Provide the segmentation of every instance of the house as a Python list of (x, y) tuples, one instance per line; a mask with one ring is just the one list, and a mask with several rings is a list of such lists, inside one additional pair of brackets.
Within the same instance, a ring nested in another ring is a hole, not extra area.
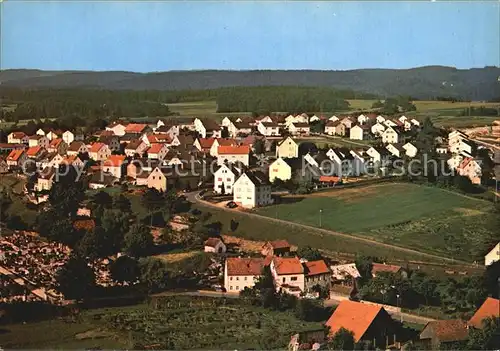
[(382, 137), (382, 142), (387, 144), (388, 143), (398, 143), (399, 135), (397, 131), (396, 133), (396, 130), (389, 126), (381, 135)]
[(356, 119), (354, 117), (348, 116), (341, 119), (341, 123), (348, 129), (352, 128), (355, 124), (356, 123)]
[(148, 147), (141, 139), (132, 141), (125, 146), (125, 150), (124, 151), (127, 156), (132, 157), (137, 154), (141, 155), (146, 151)]
[(221, 146), (237, 146), (238, 144), (236, 140), (235, 139), (225, 138), (219, 138), (214, 140), (210, 148), (209, 154), (214, 157), (218, 157), (218, 147)]
[(469, 138), (467, 135), (459, 130), (454, 130), (448, 134), (448, 144), (450, 149), (454, 144), (458, 143), (463, 140), (468, 140)]
[(296, 122), (289, 125), (288, 130), (291, 135), (299, 135), (306, 136), (310, 134), (310, 127), (308, 123), (300, 123)]
[(49, 130), (45, 135), (49, 141), (62, 137), (63, 132), (60, 130)]
[(29, 142), (29, 137), (23, 132), (13, 132), (8, 135), (8, 143), (11, 144), (28, 144)]
[(92, 189), (100, 189), (108, 187), (115, 185), (118, 181), (113, 175), (100, 171), (99, 171), (92, 174), (89, 180), (89, 188)]
[(232, 293), (238, 293), (246, 288), (252, 288), (257, 280), (261, 276), (264, 265), (264, 258), (246, 258), (228, 257), (225, 262), (224, 271), (224, 286), (227, 292)]
[(280, 132), (278, 123), (272, 122), (260, 122), (257, 124), (257, 128), (258, 132), (264, 136), (279, 136)]
[(131, 123), (127, 125), (126, 126), (124, 131), (125, 133), (123, 134), (134, 134), (138, 136), (148, 133), (152, 131), (150, 127), (146, 124), (135, 123)]
[(291, 124), (296, 123), (305, 123), (307, 124), (309, 120), (309, 118), (307, 114), (303, 113), (304, 114), (296, 115), (290, 115), (285, 118), (285, 126), (288, 128)]
[(75, 134), (72, 132), (68, 130), (62, 134), (62, 138), (64, 142), (68, 145), (70, 145), (75, 139)]
[(376, 122), (382, 124), (385, 122), (386, 118), (384, 116), (378, 115), (376, 118)]
[(193, 144), (195, 148), (202, 152), (206, 154), (209, 154), (212, 146), (216, 139), (214, 138), (197, 138), (194, 142)]
[[(447, 320), (436, 320), (427, 323), (421, 332), (419, 338), (423, 342), (421, 346), (425, 345), (429, 349), (435, 350), (446, 349), (454, 349), (453, 347), (458, 343), (468, 341), (469, 333), (466, 321), (458, 319), (451, 319)], [(449, 347), (445, 346), (449, 345)]]
[(86, 153), (89, 151), (87, 147), (84, 142), (78, 141), (74, 141), (68, 146), (67, 150), (67, 154), (70, 155), (76, 155)]
[(77, 155), (69, 155), (64, 158), (63, 159), (60, 163), (61, 164), (71, 165), (77, 168), (83, 168), (85, 164)]
[(400, 274), (401, 276), (407, 278), (408, 274), (401, 266), (384, 264), (378, 263), (373, 263), (372, 266), (372, 276), (375, 277), (380, 273), (384, 272), (394, 274)]
[(203, 119), (203, 120), (196, 118), (194, 121), (195, 129), (200, 135), (203, 138), (209, 137), (220, 138), (221, 136), (221, 127), (212, 119)]
[(479, 308), (467, 323), (469, 326), (478, 329), (483, 329), (483, 320), (489, 318), (494, 318), (500, 316), (500, 300), (490, 297), (488, 297)]
[(349, 264), (345, 264), (329, 266), (332, 273), (331, 277), (331, 281), (332, 285), (335, 284), (344, 286), (348, 286), (350, 287), (355, 286), (355, 280), (361, 277), (361, 276), (357, 268), (355, 263), (351, 263)]
[(238, 162), (248, 167), (250, 163), (250, 147), (247, 145), (242, 145), (240, 146), (219, 146), (217, 150), (218, 155), (217, 156), (217, 164), (221, 165), (227, 162), (232, 163), (236, 163)]
[(286, 255), (290, 253), (291, 245), (285, 240), (276, 240), (274, 241), (268, 241), (263, 245), (261, 250), (261, 254), (265, 256), (281, 256)]
[(418, 151), (417, 147), (413, 144), (410, 142), (408, 142), (402, 146), (405, 151), (406, 156), (410, 158), (414, 158), (416, 155)]
[(96, 143), (91, 144), (89, 149), (88, 150), (89, 156), (92, 160), (97, 161), (103, 161), (107, 159), (111, 155), (111, 151), (107, 145), (103, 143), (98, 142), (94, 142)]
[(366, 152), (366, 153), (370, 158), (373, 163), (380, 164), (384, 164), (388, 159), (390, 154), (387, 149), (383, 148), (375, 147), (370, 147)]
[(125, 163), (126, 157), (125, 155), (110, 155), (103, 163), (102, 167), (103, 171), (113, 175), (114, 177), (120, 179), (124, 174), (125, 176), (126, 167)]
[(365, 124), (363, 125), (356, 125), (351, 128), (349, 134), (350, 139), (355, 140), (365, 140), (369, 137), (370, 131), (370, 126)]
[(169, 150), (169, 149), (166, 144), (162, 143), (152, 143), (148, 149), (147, 150), (147, 157), (150, 159), (154, 159), (163, 160), (167, 154)]
[(29, 147), (26, 151), (26, 156), (29, 158), (36, 159), (38, 159), (47, 151), (40, 146), (35, 146), (33, 147)]
[(3, 174), (8, 173), (9, 169), (9, 167), (6, 161), (5, 157), (1, 156), (0, 157), (0, 174)]
[(37, 182), (34, 187), (35, 192), (36, 191), (48, 191), (52, 188), (54, 180), (56, 173), (56, 168), (52, 167), (45, 167), (39, 174), (39, 178), (38, 176)]
[(236, 179), (241, 175), (242, 171), (240, 168), (238, 168), (231, 164), (223, 164), (214, 174), (214, 192), (221, 194), (233, 194), (233, 186)]
[(219, 238), (212, 237), (207, 239), (204, 243), (204, 252), (215, 253), (225, 253), (226, 251), (226, 246), (223, 241)]
[(488, 266), (494, 263), (495, 262), (500, 261), (500, 243), (499, 241), (485, 256), (485, 266)]
[(325, 125), (325, 134), (330, 135), (332, 135), (345, 136), (346, 132), (346, 126), (338, 120), (334, 120), (336, 121), (328, 121)]
[(356, 343), (363, 341), (372, 342), (372, 347), (387, 349), (388, 345), (396, 342), (396, 335), (397, 327), (392, 319), (385, 309), (379, 305), (370, 304), (344, 300), (337, 307), (331, 316), (325, 324), (326, 327), (329, 327), (329, 335), (332, 336), (342, 328), (346, 329), (352, 332)]
[(403, 115), (399, 117), (398, 120), (403, 123), (406, 121), (409, 121), (408, 117), (407, 117)]
[(372, 126), (371, 127), (371, 133), (377, 136), (381, 136), (384, 131), (385, 131), (386, 127), (384, 124), (378, 122)]
[(461, 139), (454, 143), (450, 145), (449, 144), (449, 149), (452, 154), (460, 154), (466, 157), (471, 157), (476, 147), (475, 143), (467, 139)]
[[(269, 181), (272, 182), (276, 179), (281, 179), (279, 180), (286, 181), (292, 179), (293, 171), (291, 163), (296, 159), (285, 159), (279, 158), (272, 162), (269, 166)], [(292, 162), (287, 162), (291, 160)]]
[(278, 256), (272, 258), (270, 266), (271, 272), (275, 281), (276, 289), (278, 291), (283, 291), (293, 295), (298, 296), (305, 291), (305, 281), (304, 268), (300, 260), (296, 257), (276, 257)]
[(419, 121), (415, 119), (411, 119), (410, 121), (413, 125), (418, 127), (419, 125), (420, 127), (420, 123)]
[(387, 127), (396, 127), (401, 125), (401, 122), (397, 121), (398, 120), (394, 121), (389, 119), (387, 119), (382, 123)]
[(309, 123), (311, 123), (315, 122), (320, 121), (321, 118), (315, 115), (311, 116), (309, 119)]
[(482, 170), (478, 160), (476, 160), (473, 158), (468, 157), (464, 158), (457, 168), (458, 174), (469, 178), (473, 184), (481, 184)]
[(117, 121), (112, 123), (108, 126), (106, 126), (105, 130), (108, 131), (112, 131), (114, 135), (121, 136), (125, 135), (125, 131), (128, 124), (129, 123)]
[(53, 152), (46, 155), (44, 155), (45, 159), (41, 164), (43, 167), (56, 168), (64, 161), (64, 157), (56, 152)]
[(64, 141), (63, 139), (59, 138), (51, 140), (47, 149), (48, 152), (56, 152), (61, 155), (65, 155), (67, 151), (68, 147), (68, 146)]
[(336, 175), (340, 177), (357, 176), (364, 172), (364, 161), (359, 157), (354, 157), (350, 150), (346, 148), (336, 148), (334, 149), (330, 148), (326, 153), (327, 158), (332, 161), (323, 165), (323, 172), (327, 175)]
[(22, 149), (13, 149), (9, 154), (6, 159), (6, 162), (9, 168), (22, 167), (27, 157), (26, 152)]
[(326, 264), (324, 260), (318, 260), (314, 261), (307, 261), (303, 263), (305, 278), (304, 292), (306, 293), (315, 291), (316, 287), (318, 286), (325, 289), (329, 292), (331, 284), (331, 272), (329, 268)]
[(273, 201), (271, 197), (271, 186), (267, 177), (264, 173), (257, 171), (247, 171), (242, 174), (235, 182), (233, 186), (233, 201), (246, 208), (253, 208), (259, 206), (263, 206), (271, 204)]
[(278, 143), (276, 147), (276, 157), (285, 158), (298, 158), (299, 154), (299, 145), (290, 137), (285, 137), (287, 138), (283, 139), (279, 142)]
[(395, 144), (387, 144), (386, 147), (387, 151), (389, 151), (392, 155), (396, 157), (401, 158), (405, 155), (405, 151), (407, 151), (403, 148), (403, 144), (399, 143)]
[(156, 189), (161, 192), (165, 192), (167, 189), (167, 179), (165, 175), (162, 170), (158, 167), (155, 167), (148, 176), (147, 181), (147, 187)]
[(446, 144), (440, 144), (436, 145), (436, 153), (441, 154), (447, 154), (448, 152), (448, 145)]
[(462, 155), (454, 155), (447, 160), (448, 167), (453, 170), (457, 170), (464, 158)]
[(46, 136), (40, 135), (34, 135), (29, 137), (28, 146), (31, 147), (39, 146), (45, 149), (47, 149), (49, 144), (49, 140)]
[(121, 147), (119, 137), (115, 135), (111, 135), (109, 136), (100, 136), (99, 138), (99, 142), (106, 144), (112, 152), (116, 152), (120, 151)]

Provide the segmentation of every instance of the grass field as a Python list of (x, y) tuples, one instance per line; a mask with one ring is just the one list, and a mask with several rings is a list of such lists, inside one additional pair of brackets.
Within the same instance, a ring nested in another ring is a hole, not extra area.
[(21, 179), (9, 174), (0, 176), (0, 191), (6, 190), (10, 195), (12, 202), (9, 206), (6, 212), (8, 216), (16, 215), (20, 216), (23, 221), (29, 226), (31, 226), (35, 223), (37, 215), (37, 211), (33, 209), (28, 208), (23, 195), (25, 180)]
[(284, 203), (276, 206), (258, 209), (257, 213), (275, 218), (277, 212), (279, 218), (293, 222), (314, 226), (320, 226), (320, 214), (322, 227), (336, 231), (369, 237), (378, 241), (407, 247), (421, 251), (471, 261), (474, 256), (474, 246), (481, 233), (478, 229), (478, 225), (484, 223), (490, 205), (486, 202), (468, 198), (436, 188), (400, 183), (371, 186), (318, 193), (306, 197), (288, 198), (289, 203)]
[(179, 297), (163, 297), (158, 302), (158, 310), (145, 305), (84, 311), (75, 323), (66, 323), (61, 320), (6, 326), (0, 334), (0, 344), (3, 348), (44, 349), (50, 348), (67, 349), (101, 348), (106, 349), (141, 349), (149, 345), (156, 345), (155, 349), (238, 349), (242, 348), (269, 349), (283, 349), (288, 343), (290, 337), (294, 332), (321, 328), (320, 323), (299, 321), (289, 312), (277, 312), (244, 305), (235, 299)]

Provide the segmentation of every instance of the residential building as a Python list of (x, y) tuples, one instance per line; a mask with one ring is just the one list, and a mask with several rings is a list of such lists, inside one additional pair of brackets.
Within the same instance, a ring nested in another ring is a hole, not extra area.
[(214, 174), (214, 192), (221, 194), (233, 194), (233, 186), (237, 178), (241, 175), (242, 171), (240, 168), (238, 168), (231, 164), (223, 164)]
[(279, 142), (278, 143), (276, 147), (276, 157), (283, 158), (298, 158), (299, 156), (299, 145), (290, 137), (285, 137), (287, 138), (283, 139)]
[(349, 134), (350, 139), (355, 140), (364, 140), (368, 139), (370, 132), (370, 126), (365, 124), (363, 125), (356, 125), (351, 128)]
[(403, 144), (399, 143), (395, 144), (388, 144), (386, 145), (386, 149), (394, 156), (400, 158), (402, 158), (405, 154), (406, 150), (403, 148)]
[(63, 164), (71, 165), (77, 168), (83, 168), (85, 164), (77, 155), (69, 155), (64, 158), (63, 159), (60, 163)]
[(469, 178), (473, 184), (481, 184), (482, 170), (479, 161), (468, 157), (469, 158), (464, 158), (457, 168), (458, 174)]
[(99, 142), (106, 144), (112, 152), (116, 152), (120, 151), (121, 147), (119, 137), (115, 135), (111, 135), (109, 136), (100, 136), (99, 138)]
[(364, 170), (364, 160), (358, 157), (354, 157), (350, 150), (346, 148), (336, 148), (334, 149), (330, 148), (326, 153), (326, 155), (331, 162), (324, 163), (323, 167), (323, 171), (325, 175), (335, 175), (340, 177), (340, 178), (352, 176), (359, 176)]
[(142, 136), (144, 134), (149, 133), (153, 130), (146, 124), (138, 123), (130, 123), (126, 125), (124, 134), (134, 134), (138, 136)]
[(448, 134), (448, 144), (451, 151), (453, 145), (463, 140), (468, 140), (469, 138), (467, 135), (459, 130), (454, 130)]
[(382, 124), (385, 122), (386, 118), (384, 116), (378, 115), (376, 118), (376, 122)]
[(401, 266), (377, 263), (373, 263), (372, 266), (372, 277), (376, 277), (378, 274), (382, 272), (394, 274), (399, 274), (404, 277), (407, 277), (408, 273)]
[(103, 163), (102, 167), (103, 171), (113, 175), (116, 178), (120, 179), (121, 177), (125, 175), (126, 169), (126, 163), (125, 165), (126, 156), (124, 155), (110, 155)]
[(98, 142), (94, 142), (96, 143), (91, 144), (89, 150), (89, 156), (92, 160), (97, 161), (103, 161), (107, 159), (108, 159), (111, 154), (111, 151), (107, 145), (103, 143)]
[(333, 115), (328, 119), (328, 121), (332, 121), (334, 122), (339, 120), (339, 118), (337, 116)]
[(411, 119), (410, 121), (413, 125), (418, 127), (419, 125), (420, 127), (420, 123), (419, 121), (415, 119)]
[(22, 167), (27, 157), (26, 152), (22, 149), (15, 149), (11, 151), (7, 157), (6, 162), (9, 168), (13, 168)]
[(68, 146), (67, 150), (67, 154), (71, 156), (85, 153), (88, 153), (89, 151), (86, 145), (81, 141), (74, 141)]
[(384, 131), (385, 131), (386, 127), (384, 124), (378, 122), (372, 126), (371, 127), (371, 133), (377, 136), (381, 136)]
[(467, 323), (471, 327), (477, 329), (481, 329), (484, 327), (483, 322), (485, 319), (499, 317), (500, 305), (500, 300), (491, 297), (487, 297), (483, 303)]
[(125, 131), (128, 124), (128, 123), (117, 121), (112, 123), (104, 129), (108, 130), (106, 131), (111, 131), (115, 134), (113, 135), (121, 136), (125, 135)]
[(227, 162), (232, 163), (240, 163), (248, 167), (250, 163), (250, 147), (247, 145), (243, 145), (239, 146), (219, 146), (218, 149), (217, 162), (219, 166)]
[(291, 161), (295, 159), (285, 159), (279, 158), (272, 162), (269, 166), (269, 181), (272, 182), (276, 179), (281, 179), (279, 180), (286, 181), (292, 179), (293, 172), (292, 165), (286, 161)]
[(196, 118), (194, 121), (195, 129), (200, 135), (203, 138), (212, 137), (216, 138), (220, 138), (221, 136), (221, 127), (212, 119), (200, 119)]
[(495, 262), (500, 261), (500, 243), (499, 241), (485, 256), (485, 266), (488, 266), (494, 263)]
[(195, 148), (202, 152), (206, 154), (209, 154), (211, 150), (211, 148), (216, 139), (214, 138), (198, 138), (194, 141), (193, 145)]
[(291, 135), (297, 135), (306, 136), (310, 134), (310, 125), (307, 123), (293, 123), (289, 125), (288, 130)]
[(396, 343), (397, 337), (397, 327), (392, 319), (385, 309), (379, 305), (343, 300), (337, 307), (325, 325), (330, 328), (329, 335), (332, 336), (342, 328), (346, 329), (352, 332), (356, 343), (364, 341), (373, 343), (372, 347), (387, 349), (389, 345)]
[(237, 146), (238, 144), (236, 140), (235, 139), (225, 138), (217, 138), (219, 139), (214, 139), (209, 152), (211, 156), (216, 157), (218, 156), (218, 150), (219, 146)]
[(13, 132), (9, 134), (7, 138), (9, 144), (28, 144), (29, 142), (29, 137), (23, 132)]
[(305, 278), (304, 292), (309, 293), (315, 291), (315, 288), (318, 286), (325, 290), (329, 292), (331, 285), (331, 272), (329, 268), (326, 264), (324, 260), (318, 260), (314, 261), (307, 261), (303, 263)]
[(165, 175), (162, 170), (158, 167), (157, 167), (148, 175), (147, 182), (147, 187), (156, 189), (161, 192), (165, 192), (167, 189), (167, 179)]
[(49, 130), (45, 135), (49, 141), (59, 138), (61, 138), (63, 133), (61, 130)]
[(39, 174), (38, 179), (37, 177), (37, 182), (34, 187), (35, 191), (48, 191), (52, 188), (56, 172), (56, 168), (52, 167), (45, 167)]
[(397, 131), (396, 133), (396, 130), (389, 126), (381, 135), (382, 137), (382, 142), (387, 144), (388, 143), (398, 143), (399, 135)]
[(255, 284), (255, 283), (261, 275), (264, 267), (264, 258), (246, 258), (228, 257), (225, 262), (224, 271), (224, 287), (228, 293), (238, 293), (246, 288), (252, 288)]
[(127, 144), (124, 151), (127, 156), (132, 157), (135, 155), (141, 155), (146, 151), (148, 147), (143, 141), (139, 139), (140, 140), (134, 140)]
[(233, 201), (246, 208), (252, 208), (271, 204), (273, 201), (271, 197), (271, 186), (267, 177), (264, 173), (256, 171), (246, 171), (235, 181), (233, 188)]
[(351, 287), (355, 286), (356, 279), (360, 278), (361, 276), (357, 268), (355, 263), (351, 263), (349, 264), (345, 264), (329, 266), (332, 273), (331, 277), (331, 281), (332, 285), (339, 285)]
[(105, 172), (100, 171), (92, 174), (89, 180), (89, 188), (92, 189), (101, 189), (115, 185), (118, 181), (114, 176), (110, 174)]
[(387, 161), (389, 157), (389, 153), (387, 149), (383, 148), (375, 147), (370, 147), (366, 152), (366, 154), (370, 157), (372, 162), (375, 163), (381, 164)]
[(147, 157), (150, 159), (154, 159), (163, 160), (167, 154), (169, 150), (169, 149), (166, 144), (162, 143), (152, 143), (147, 151)]
[(225, 253), (226, 251), (226, 246), (222, 240), (222, 239), (214, 237), (212, 237), (207, 239), (204, 243), (204, 252), (215, 253)]
[(257, 129), (259, 133), (260, 133), (264, 136), (279, 136), (280, 132), (278, 123), (272, 122), (259, 122), (257, 125)]
[(352, 128), (356, 123), (356, 118), (349, 116), (348, 116), (341, 119), (341, 123), (348, 129)]
[(436, 145), (436, 153), (441, 154), (447, 154), (448, 152), (448, 145), (446, 144), (440, 144)]
[(265, 256), (281, 256), (290, 254), (291, 246), (286, 240), (276, 240), (274, 241), (268, 241), (263, 245), (261, 250), (261, 254)]
[(460, 154), (466, 157), (471, 157), (473, 154), (476, 148), (476, 146), (474, 142), (470, 140), (466, 139), (461, 139), (454, 143), (450, 145), (449, 144), (449, 149), (452, 154)]
[(346, 126), (338, 120), (334, 120), (336, 121), (328, 121), (325, 125), (325, 134), (330, 135), (346, 136)]
[[(304, 114), (296, 115), (290, 115), (285, 118), (285, 126), (288, 128), (291, 124), (296, 123), (303, 123), (307, 124), (309, 120), (309, 118), (307, 114), (303, 113)], [(268, 120), (267, 120), (268, 122), (270, 121)]]
[(32, 147), (39, 146), (45, 149), (47, 149), (49, 145), (49, 140), (46, 136), (40, 135), (34, 135), (29, 137), (29, 141), (28, 143), (29, 147)]
[(421, 332), (419, 338), (423, 342), (422, 345), (429, 349), (435, 350), (446, 349), (455, 349), (456, 343), (465, 342), (469, 336), (469, 331), (466, 322), (460, 319), (450, 319), (448, 320), (439, 320), (428, 322)]
[(321, 120), (321, 118), (315, 115), (311, 116), (309, 119), (309, 123), (311, 123), (316, 122)]
[(75, 139), (75, 134), (72, 132), (68, 130), (62, 134), (62, 138), (64, 142), (68, 145), (70, 145)]
[(296, 257), (273, 257), (270, 266), (271, 272), (275, 281), (277, 291), (283, 291), (293, 295), (298, 296), (305, 291), (305, 281), (304, 268), (302, 265), (300, 260)]
[(26, 151), (26, 155), (28, 158), (37, 159), (41, 157), (42, 155), (46, 153), (46, 150), (40, 146), (35, 146), (33, 147), (29, 147)]
[(417, 154), (418, 150), (416, 146), (410, 142), (408, 142), (402, 146), (405, 151), (406, 156), (410, 158), (414, 158)]
[(396, 127), (402, 125), (400, 124), (402, 123), (397, 120), (394, 121), (389, 119), (387, 119), (382, 123), (387, 127)]
[(45, 159), (46, 160), (42, 161), (42, 166), (52, 168), (57, 168), (64, 161), (64, 157), (60, 154), (56, 152), (53, 152), (46, 155), (44, 155)]
[(65, 155), (67, 151), (68, 147), (68, 146), (64, 141), (64, 140), (60, 138), (56, 138), (51, 140), (47, 149), (48, 152), (56, 152), (61, 155)]

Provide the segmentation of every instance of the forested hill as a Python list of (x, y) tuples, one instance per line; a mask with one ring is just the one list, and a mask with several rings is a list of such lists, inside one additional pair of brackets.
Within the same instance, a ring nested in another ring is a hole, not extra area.
[(469, 100), (487, 100), (500, 97), (500, 67), (488, 67), (462, 70), (450, 67), (436, 66), (427, 66), (418, 68), (401, 70), (387, 69), (368, 69), (344, 71), (285, 70), (235, 71), (217, 71), (213, 70), (197, 71), (177, 71), (146, 73), (123, 72), (113, 71), (106, 72), (74, 71), (5, 70), (0, 72), (0, 81), (2, 86), (26, 88), (79, 88), (83, 87), (113, 90), (117, 89), (132, 90), (160, 90), (209, 89), (238, 86), (246, 87), (255, 86), (306, 86), (329, 87), (365, 92), (383, 96), (407, 95), (416, 98), (424, 99), (439, 96), (446, 96)]

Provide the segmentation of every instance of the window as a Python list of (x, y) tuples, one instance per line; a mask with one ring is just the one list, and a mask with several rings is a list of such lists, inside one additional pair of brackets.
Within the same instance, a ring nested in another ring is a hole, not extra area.
[(291, 277), (291, 281), (297, 281), (297, 277)]
[(236, 280), (239, 280), (239, 277), (236, 277)]
[(244, 278), (245, 282), (247, 279), (246, 275)]
[(230, 182), (231, 180), (231, 178), (227, 178), (227, 181)]
[(218, 181), (222, 181), (222, 178), (218, 178)]
[(233, 287), (231, 286), (230, 285), (229, 290), (233, 290)]
[(155, 180), (155, 176), (153, 176), (152, 179)]
[(285, 283), (286, 281), (286, 277), (283, 277), (282, 282)]
[(230, 280), (234, 280), (233, 279), (232, 275), (231, 277), (229, 277)]

